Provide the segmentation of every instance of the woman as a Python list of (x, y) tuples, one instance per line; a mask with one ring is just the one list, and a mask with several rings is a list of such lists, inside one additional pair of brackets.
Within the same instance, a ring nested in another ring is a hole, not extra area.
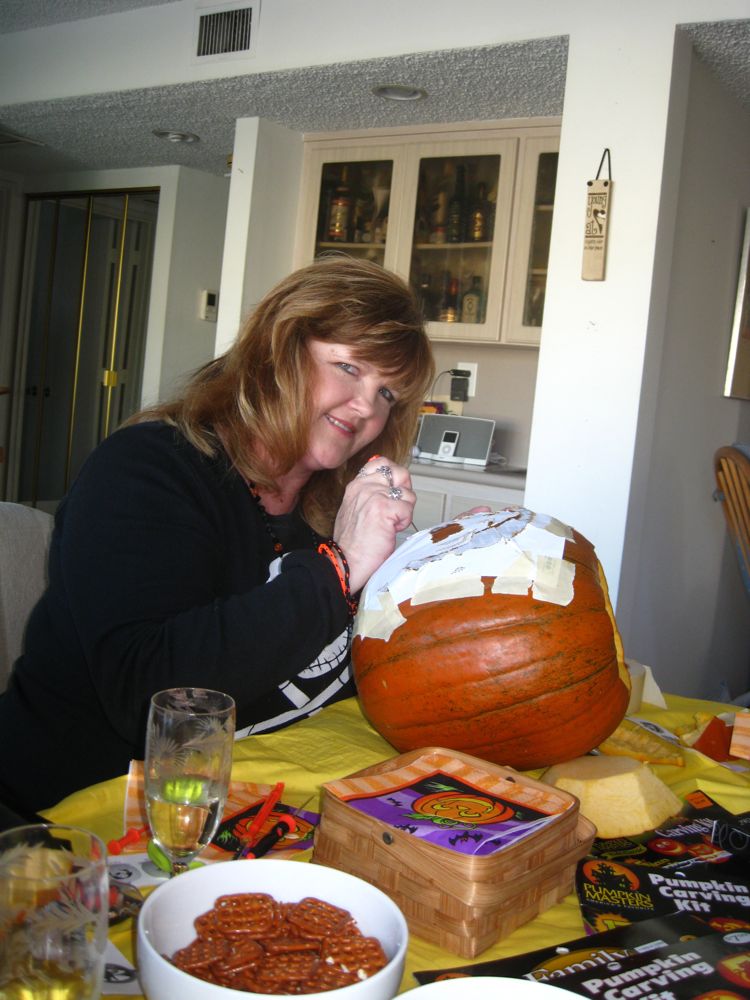
[(232, 349), (197, 372), (179, 399), (143, 412), (101, 444), (89, 458), (58, 510), (50, 554), (50, 585), (28, 622), (25, 650), (0, 701), (0, 800), (21, 813), (48, 807), (77, 788), (126, 772), (131, 758), (141, 758), (149, 699), (156, 690), (184, 684), (225, 690), (236, 700), (238, 735), (272, 731), (353, 693), (348, 664), (350, 629), (358, 590), (395, 547), (397, 533), (410, 525), (415, 498), (405, 463), (414, 437), (418, 410), (435, 372), (418, 305), (405, 283), (377, 265), (342, 257), (324, 258), (283, 280), (253, 311)]

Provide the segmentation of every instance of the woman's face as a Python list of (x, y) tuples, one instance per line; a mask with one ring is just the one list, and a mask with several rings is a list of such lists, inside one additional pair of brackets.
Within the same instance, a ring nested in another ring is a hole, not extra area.
[(389, 388), (387, 379), (371, 364), (355, 358), (351, 348), (341, 344), (312, 339), (307, 344), (314, 366), (313, 417), (309, 435), (305, 464), (310, 471), (339, 467), (350, 457), (376, 438), (384, 428), (396, 399), (395, 392)]

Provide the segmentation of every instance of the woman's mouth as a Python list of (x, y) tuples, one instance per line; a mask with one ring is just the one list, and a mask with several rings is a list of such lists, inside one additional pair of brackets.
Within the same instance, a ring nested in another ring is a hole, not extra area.
[(350, 435), (354, 435), (355, 431), (353, 426), (338, 419), (329, 414), (325, 414), (326, 418), (332, 425), (340, 430), (344, 433)]

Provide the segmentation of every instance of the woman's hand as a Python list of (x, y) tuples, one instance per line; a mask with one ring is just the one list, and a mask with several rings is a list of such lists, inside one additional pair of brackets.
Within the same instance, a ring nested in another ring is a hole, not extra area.
[(347, 487), (335, 521), (333, 536), (348, 560), (350, 575), (350, 589), (353, 594), (359, 592), (370, 577), (396, 548), (396, 534), (411, 525), (416, 498), (408, 470), (382, 456), (376, 456), (369, 460)]

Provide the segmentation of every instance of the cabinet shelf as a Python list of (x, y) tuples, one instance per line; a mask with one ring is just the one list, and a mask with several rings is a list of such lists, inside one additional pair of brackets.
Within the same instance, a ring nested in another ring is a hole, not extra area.
[(467, 242), (457, 243), (453, 242), (435, 243), (418, 243), (414, 244), (414, 249), (422, 251), (449, 251), (453, 252), (460, 251), (464, 252), (470, 250), (487, 250), (492, 249), (492, 242)]
[(382, 241), (377, 242), (367, 241), (352, 242), (332, 241), (318, 241), (317, 246), (320, 249), (357, 250), (365, 250), (370, 248), (379, 249), (383, 249), (386, 244)]

